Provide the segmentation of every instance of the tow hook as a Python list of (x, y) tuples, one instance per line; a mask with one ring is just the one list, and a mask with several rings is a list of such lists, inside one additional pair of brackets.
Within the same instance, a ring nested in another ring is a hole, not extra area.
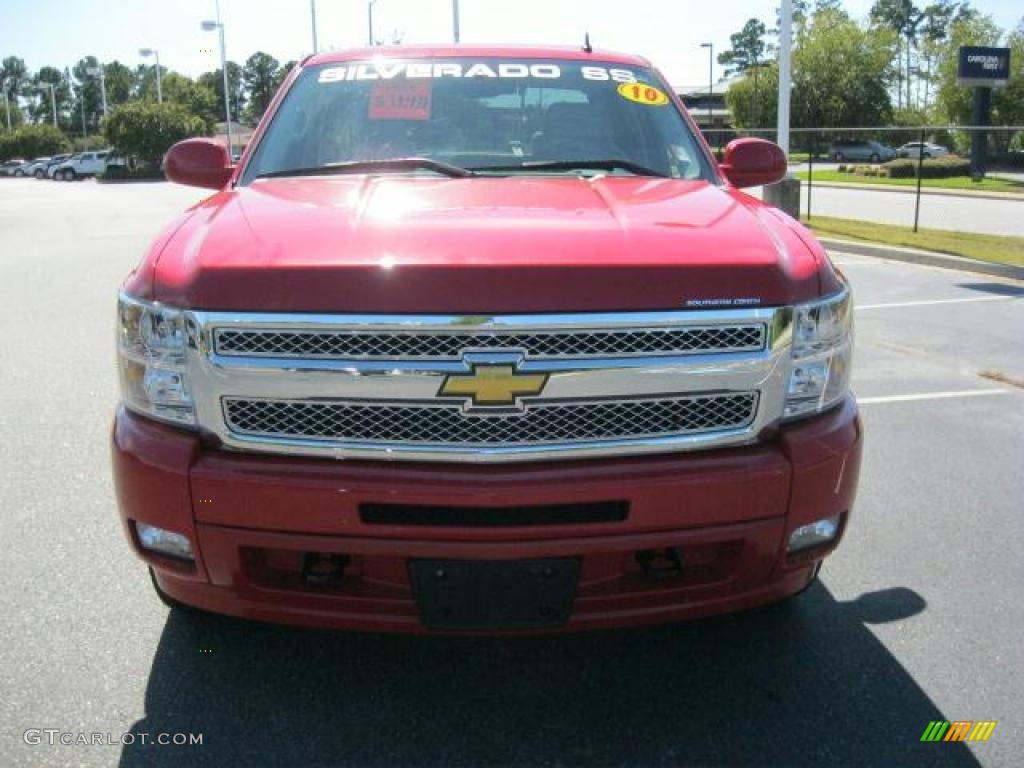
[(675, 575), (683, 571), (683, 552), (681, 547), (668, 547), (663, 549), (642, 550), (636, 553), (636, 559), (642, 568), (645, 575), (658, 577)]
[(349, 563), (349, 557), (343, 554), (308, 552), (303, 556), (302, 577), (307, 583), (318, 584), (325, 584), (339, 581)]

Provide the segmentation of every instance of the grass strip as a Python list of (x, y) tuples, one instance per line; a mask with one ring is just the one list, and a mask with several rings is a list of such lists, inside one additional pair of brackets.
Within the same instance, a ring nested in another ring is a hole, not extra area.
[(804, 222), (819, 236), (914, 248), (997, 263), (1024, 266), (1024, 238), (931, 229), (921, 229), (915, 234), (912, 228), (866, 221), (813, 215), (812, 220)]
[[(1024, 182), (1008, 179), (998, 178), (989, 176), (977, 183), (968, 177), (922, 178), (922, 189), (930, 188), (951, 189), (972, 192), (1003, 192), (1024, 194)], [(851, 173), (843, 173), (832, 170), (814, 170), (813, 175), (813, 182), (830, 182), (907, 187), (912, 188), (916, 187), (916, 178), (894, 178), (862, 176)], [(799, 171), (794, 175), (803, 181), (807, 181), (808, 175), (806, 171)]]

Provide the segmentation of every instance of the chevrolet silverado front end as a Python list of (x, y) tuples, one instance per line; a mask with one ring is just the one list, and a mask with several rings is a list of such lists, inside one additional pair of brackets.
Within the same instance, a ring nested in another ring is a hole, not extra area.
[(122, 398), (113, 431), (114, 472), (125, 530), (166, 600), (255, 619), (383, 631), (547, 631), (661, 622), (744, 608), (792, 595), (808, 585), (841, 536), (854, 501), (862, 435), (849, 385), (853, 307), (848, 286), (808, 231), (737, 189), (777, 179), (786, 166), (780, 150), (764, 141), (739, 140), (718, 165), (662, 77), (642, 59), (592, 51), (460, 47), (336, 52), (312, 57), (291, 73), (236, 168), (224, 148), (206, 139), (181, 143), (166, 158), (169, 178), (219, 189), (168, 228), (121, 290), (118, 319)]

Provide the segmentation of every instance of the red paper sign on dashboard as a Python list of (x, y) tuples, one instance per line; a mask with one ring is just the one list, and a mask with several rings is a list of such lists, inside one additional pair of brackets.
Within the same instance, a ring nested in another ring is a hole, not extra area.
[(427, 80), (413, 82), (390, 80), (374, 82), (370, 92), (368, 118), (375, 119), (429, 120), (431, 113), (431, 82)]

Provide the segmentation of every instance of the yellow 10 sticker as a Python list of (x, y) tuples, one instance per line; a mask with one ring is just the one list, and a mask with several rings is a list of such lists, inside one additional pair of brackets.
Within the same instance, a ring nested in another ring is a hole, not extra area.
[(669, 100), (668, 96), (658, 88), (640, 83), (621, 83), (617, 89), (619, 95), (627, 99), (636, 103), (651, 106), (659, 106), (667, 104)]

